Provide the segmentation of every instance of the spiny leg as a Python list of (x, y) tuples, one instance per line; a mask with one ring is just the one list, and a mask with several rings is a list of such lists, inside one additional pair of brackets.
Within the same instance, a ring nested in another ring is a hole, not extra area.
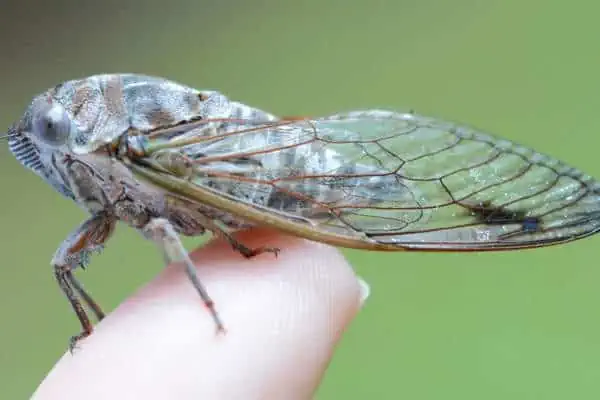
[(246, 258), (252, 258), (258, 255), (265, 253), (273, 253), (276, 258), (281, 250), (279, 248), (269, 247), (263, 246), (255, 248), (251, 248), (247, 247), (235, 239), (234, 237), (227, 233), (225, 233), (224, 238), (232, 245), (233, 249), (239, 252)]
[(154, 218), (142, 230), (143, 234), (148, 238), (153, 240), (161, 249), (165, 255), (166, 259), (171, 262), (183, 262), (186, 273), (212, 317), (216, 326), (217, 333), (225, 333), (224, 325), (216, 309), (213, 301), (198, 277), (196, 269), (180, 239), (174, 228), (168, 220), (161, 218)]
[(201, 224), (206, 229), (230, 243), (233, 249), (237, 251), (247, 258), (251, 258), (264, 253), (273, 253), (276, 257), (281, 250), (278, 248), (261, 246), (256, 248), (249, 248), (237, 240), (234, 236), (212, 220), (201, 213), (195, 212), (193, 215), (195, 221)]
[(280, 251), (280, 248), (262, 246), (255, 248), (250, 248), (238, 241), (235, 237), (215, 223), (210, 221), (204, 226), (216, 235), (228, 241), (234, 250), (238, 251), (241, 254), (246, 258), (251, 258), (264, 253), (273, 253), (277, 257)]
[(104, 313), (73, 275), (72, 271), (76, 268), (87, 263), (90, 253), (102, 246), (112, 232), (116, 223), (115, 219), (103, 214), (98, 214), (85, 221), (65, 239), (56, 252), (52, 260), (56, 281), (71, 305), (81, 324), (82, 332), (72, 337), (70, 341), (70, 350), (73, 350), (78, 341), (90, 335), (94, 328), (81, 302), (80, 298), (90, 307), (99, 320), (104, 317)]
[(101, 308), (89, 294), (88, 294), (83, 286), (72, 273), (71, 273), (66, 276), (71, 286), (84, 301), (88, 307), (92, 310), (98, 321), (100, 321), (105, 318), (105, 314)]
[(55, 271), (55, 277), (61, 289), (67, 298), (78, 318), (82, 327), (82, 332), (71, 337), (69, 343), (69, 351), (73, 351), (78, 341), (90, 335), (93, 330), (93, 326), (84, 308), (78, 298), (70, 283), (69, 278), (72, 273), (69, 266), (63, 267), (55, 266), (54, 273)]

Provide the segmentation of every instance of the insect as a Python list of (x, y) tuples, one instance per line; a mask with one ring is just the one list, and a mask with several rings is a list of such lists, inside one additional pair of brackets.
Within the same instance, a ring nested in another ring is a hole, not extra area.
[(180, 240), (180, 235), (195, 236), (209, 231), (224, 238), (245, 257), (279, 250), (274, 248), (248, 248), (231, 236), (233, 231), (265, 224), (297, 236), (342, 247), (388, 251), (417, 250), (466, 251), (530, 248), (566, 242), (596, 233), (600, 228), (600, 184), (589, 175), (533, 150), (464, 126), (408, 112), (377, 110), (354, 111), (317, 118), (279, 118), (264, 111), (230, 100), (219, 92), (198, 90), (161, 78), (131, 74), (105, 74), (64, 82), (34, 98), (22, 117), (7, 131), (8, 145), (15, 157), (56, 189), (88, 211), (90, 216), (63, 241), (52, 259), (55, 277), (82, 325), (82, 332), (71, 339), (70, 348), (94, 331), (84, 304), (101, 320), (105, 315), (72, 273), (89, 262), (90, 255), (101, 249), (120, 220), (156, 243), (170, 262), (181, 262), (200, 297), (207, 306), (219, 332), (225, 328)]

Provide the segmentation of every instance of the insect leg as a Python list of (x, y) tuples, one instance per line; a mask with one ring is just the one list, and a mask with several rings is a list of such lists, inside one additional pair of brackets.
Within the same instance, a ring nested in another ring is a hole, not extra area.
[(220, 236), (229, 242), (233, 248), (241, 254), (246, 258), (251, 258), (256, 256), (267, 252), (272, 253), (277, 257), (281, 249), (277, 248), (263, 246), (255, 248), (250, 248), (241, 243), (230, 234), (219, 227), (216, 228), (208, 227), (206, 228), (209, 229), (214, 233)]
[[(197, 232), (197, 227), (201, 226), (203, 231), (208, 230), (230, 243), (233, 248), (247, 258), (251, 258), (260, 254), (268, 252), (274, 253), (276, 257), (281, 249), (266, 247), (250, 248), (237, 241), (233, 235), (212, 219), (201, 212), (195, 209), (190, 205), (175, 197), (168, 197), (168, 207), (170, 211), (169, 218), (172, 222), (174, 218), (179, 221), (185, 221), (187, 226), (191, 227), (191, 235)], [(189, 223), (193, 220), (193, 224)], [(181, 228), (179, 231), (182, 232)]]
[(56, 266), (55, 264), (54, 269), (55, 277), (62, 291), (67, 298), (79, 320), (82, 327), (82, 332), (71, 337), (69, 343), (69, 347), (70, 351), (73, 351), (78, 341), (90, 335), (93, 331), (93, 326), (86, 312), (71, 285), (69, 277), (73, 275), (72, 274), (70, 266)]
[(263, 246), (255, 248), (249, 248), (240, 242), (229, 232), (224, 229), (212, 220), (203, 215), (201, 215), (196, 217), (205, 228), (230, 243), (233, 249), (241, 254), (246, 258), (251, 258), (267, 252), (272, 253), (277, 256), (281, 249), (277, 248), (267, 247)]
[(55, 277), (59, 286), (67, 298), (79, 320), (83, 331), (70, 339), (70, 347), (72, 351), (78, 341), (90, 335), (93, 330), (93, 326), (80, 300), (82, 299), (92, 310), (99, 321), (105, 316), (101, 309), (74, 276), (72, 271), (77, 267), (86, 265), (91, 253), (99, 249), (111, 234), (116, 223), (115, 219), (105, 214), (98, 214), (87, 220), (69, 235), (58, 248), (51, 262), (54, 268)]
[(83, 286), (75, 276), (71, 273), (65, 276), (68, 280), (71, 286), (84, 301), (92, 310), (98, 321), (100, 321), (105, 318), (105, 314), (101, 308), (87, 292)]
[(189, 257), (176, 231), (168, 220), (161, 218), (154, 218), (142, 229), (142, 233), (148, 238), (154, 241), (164, 253), (167, 260), (171, 262), (183, 262), (186, 273), (213, 318), (218, 333), (225, 333), (224, 325), (216, 309), (213, 301), (198, 277), (195, 266)]

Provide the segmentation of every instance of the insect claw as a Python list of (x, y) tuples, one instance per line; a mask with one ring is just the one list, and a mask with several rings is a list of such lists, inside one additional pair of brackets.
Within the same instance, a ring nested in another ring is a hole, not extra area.
[(265, 247), (253, 248), (253, 249), (245, 247), (240, 245), (240, 247), (235, 248), (246, 258), (252, 258), (261, 254), (269, 252), (269, 253), (273, 253), (276, 258), (281, 250), (278, 248)]
[(227, 334), (227, 332), (226, 328), (222, 325), (218, 325), (216, 328), (216, 335), (223, 335), (223, 336)]
[(277, 258), (280, 251), (280, 249), (279, 248), (275, 248), (266, 247), (261, 249), (263, 250), (258, 254), (268, 252), (273, 254), (275, 258)]
[(72, 336), (69, 340), (69, 344), (68, 349), (69, 347), (69, 352), (73, 355), (75, 350), (78, 346), (77, 345), (78, 339), (79, 341), (78, 335), (74, 335), (76, 336)]
[(72, 336), (69, 340), (69, 352), (74, 355), (75, 350), (80, 348), (79, 343), (82, 340), (89, 336), (91, 332), (90, 333), (86, 332), (81, 332), (80, 334)]

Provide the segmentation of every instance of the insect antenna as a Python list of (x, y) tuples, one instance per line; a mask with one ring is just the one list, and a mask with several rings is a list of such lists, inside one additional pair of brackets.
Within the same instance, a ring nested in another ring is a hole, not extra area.
[(8, 130), (7, 134), (3, 135), (0, 136), (0, 141), (3, 140), (10, 138), (12, 136), (16, 135), (17, 131), (13, 127)]

